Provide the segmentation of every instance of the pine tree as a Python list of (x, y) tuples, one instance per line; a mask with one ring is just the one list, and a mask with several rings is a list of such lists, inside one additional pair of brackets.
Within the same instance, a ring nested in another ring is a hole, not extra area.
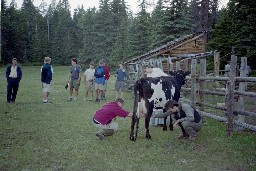
[(191, 23), (190, 19), (188, 15), (189, 11), (188, 5), (188, 1), (186, 0), (172, 0), (167, 8), (165, 12), (164, 19), (165, 23), (164, 31), (167, 36), (166, 37), (163, 41), (163, 42), (168, 43), (166, 42), (172, 41), (183, 36), (187, 34), (190, 34), (193, 28), (192, 26), (191, 28)]
[(68, 1), (69, 0), (62, 0), (64, 1), (59, 1), (59, 2), (53, 12), (50, 22), (50, 39), (51, 55), (55, 58), (57, 63), (64, 64), (69, 64), (72, 57), (77, 57), (77, 54), (72, 47), (76, 46), (72, 44), (72, 36), (73, 38), (72, 32), (72, 28), (74, 24), (71, 17), (70, 8)]
[(24, 23), (26, 24), (22, 15), (20, 11), (16, 9), (16, 5), (13, 1), (10, 5), (10, 7), (7, 7), (5, 1), (1, 1), (1, 56), (4, 64), (5, 63), (9, 63), (13, 57), (17, 58), (21, 63), (25, 60), (23, 58), (26, 47), (26, 40), (27, 36), (26, 35), (26, 31), (24, 30), (25, 26)]
[(113, 45), (111, 56), (111, 63), (109, 63), (113, 66), (117, 66), (117, 61), (125, 61), (127, 57), (128, 49), (128, 17), (126, 9), (127, 9), (126, 5), (124, 1), (125, 0), (113, 0), (113, 2), (111, 4), (111, 9), (113, 16), (113, 35), (114, 47)]
[(141, 4), (139, 5), (140, 9), (140, 11), (134, 19), (133, 21), (134, 21), (133, 25), (131, 29), (131, 32), (129, 40), (130, 40), (130, 48), (131, 52), (130, 55), (131, 57), (135, 57), (143, 54), (149, 51), (150, 49), (150, 30), (149, 32), (150, 26), (150, 15), (146, 10), (146, 1), (144, 0), (142, 0)]
[(96, 9), (94, 8), (90, 8), (86, 11), (85, 11), (84, 15), (81, 15), (79, 19), (78, 24), (79, 29), (81, 29), (83, 33), (82, 48), (80, 51), (80, 55), (84, 62), (89, 62), (93, 61), (96, 62), (97, 56), (97, 47), (96, 42), (97, 32), (95, 28), (96, 26)]
[(256, 51), (255, 47), (256, 41), (256, 33), (255, 29), (256, 25), (256, 5), (255, 1), (251, 0), (246, 1), (236, 0), (231, 0), (228, 4), (227, 8), (222, 10), (220, 19), (214, 27), (213, 30), (210, 42), (209, 43), (209, 48), (220, 51), (222, 56), (224, 56), (224, 60), (227, 61), (230, 59), (230, 54), (232, 46), (236, 47), (235, 48), (236, 54), (239, 58), (243, 56), (247, 56), (249, 60), (248, 61), (252, 68), (256, 67), (255, 57), (256, 57)]
[(164, 3), (163, 5), (163, 0), (158, 0), (157, 4), (155, 8), (152, 13), (151, 20), (150, 18), (151, 28), (150, 30), (151, 34), (151, 43), (150, 47), (151, 49), (156, 48), (164, 44), (165, 43), (164, 40), (166, 37), (167, 36), (164, 31), (165, 23), (165, 21), (163, 20), (165, 12)]

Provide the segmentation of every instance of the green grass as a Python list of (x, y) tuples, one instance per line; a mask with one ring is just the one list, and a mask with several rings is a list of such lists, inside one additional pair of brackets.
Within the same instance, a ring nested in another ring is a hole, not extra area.
[[(148, 141), (145, 137), (144, 124), (141, 118), (138, 137), (136, 142), (129, 141), (130, 125), (130, 118), (117, 118), (120, 129), (114, 136), (109, 137), (104, 141), (100, 141), (95, 135), (96, 129), (92, 122), (92, 117), (95, 111), (101, 107), (104, 103), (97, 104), (94, 102), (84, 102), (84, 89), (81, 85), (79, 98), (77, 102), (71, 102), (67, 101), (69, 94), (64, 88), (69, 66), (60, 66), (54, 67), (54, 72), (53, 85), (54, 91), (49, 95), (53, 103), (48, 105), (42, 103), (42, 91), (40, 79), (40, 67), (27, 66), (23, 68), (23, 77), (15, 104), (6, 104), (6, 91), (5, 68), (0, 68), (1, 77), (0, 86), (0, 111), (0, 170), (94, 170), (98, 171), (107, 170), (122, 170), (155, 171), (164, 170), (168, 171), (173, 170), (177, 171), (206, 170), (214, 171), (225, 170), (256, 170), (256, 135), (247, 131), (242, 134), (235, 134), (230, 138), (225, 135), (225, 125), (207, 118), (202, 130), (199, 134), (197, 141), (193, 142), (177, 139), (178, 133), (178, 129), (171, 132), (163, 132), (161, 127), (150, 127), (152, 139)], [(107, 96), (108, 101), (115, 99), (114, 84), (115, 79), (112, 75)], [(132, 111), (132, 92), (126, 92), (124, 97), (126, 101), (125, 108)]]

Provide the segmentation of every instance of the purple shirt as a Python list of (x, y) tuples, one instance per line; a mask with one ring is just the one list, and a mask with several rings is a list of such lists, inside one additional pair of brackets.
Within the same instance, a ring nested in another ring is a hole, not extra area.
[(121, 107), (115, 102), (108, 102), (99, 110), (97, 110), (94, 116), (94, 119), (104, 125), (105, 124), (106, 124), (117, 116), (122, 117), (126, 117), (129, 113), (129, 112), (125, 110)]

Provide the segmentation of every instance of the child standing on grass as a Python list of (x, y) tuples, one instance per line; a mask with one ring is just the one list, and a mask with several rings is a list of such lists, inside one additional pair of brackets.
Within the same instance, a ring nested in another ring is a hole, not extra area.
[(48, 100), (49, 92), (50, 94), (52, 87), (51, 89), (52, 73), (52, 68), (50, 64), (51, 62), (51, 58), (49, 57), (45, 57), (44, 61), (44, 65), (42, 66), (41, 73), (41, 78), (43, 90), (43, 103), (49, 103), (49, 98)]
[(103, 59), (103, 65), (105, 70), (105, 74), (104, 78), (105, 76), (105, 81), (102, 94), (102, 98), (100, 98), (106, 100), (106, 94), (105, 96), (107, 89), (107, 83), (110, 77), (110, 68), (109, 67)]
[(115, 77), (117, 77), (117, 79), (115, 85), (116, 95), (116, 99), (119, 98), (123, 98), (123, 94), (125, 90), (125, 79), (126, 79), (128, 75), (123, 64), (124, 63), (119, 63), (119, 69), (116, 70)]
[(95, 75), (95, 85), (96, 97), (96, 101), (94, 102), (98, 102), (96, 103), (100, 102), (102, 95), (104, 87), (105, 81), (105, 68), (103, 66), (103, 60), (101, 60), (99, 61), (99, 65), (95, 70), (94, 77)]
[[(93, 93), (95, 88), (94, 83), (94, 72), (95, 74), (94, 64), (92, 61), (90, 64), (90, 67), (86, 70), (84, 74), (85, 90), (86, 91), (85, 96), (85, 100), (84, 98), (85, 102), (87, 100), (92, 101), (93, 99)], [(90, 90), (91, 97), (88, 100), (88, 96)]]
[(117, 116), (122, 117), (131, 117), (132, 115), (132, 113), (123, 109), (124, 101), (122, 98), (118, 98), (113, 102), (109, 102), (105, 104), (102, 108), (96, 111), (93, 118), (94, 125), (99, 129), (96, 134), (96, 135), (100, 140), (104, 140), (105, 138), (105, 136), (110, 136), (114, 134), (114, 132), (117, 132), (118, 128), (118, 124), (114, 121)]
[[(69, 100), (71, 101), (72, 100), (75, 102), (77, 100), (79, 87), (80, 86), (81, 76), (82, 69), (81, 66), (77, 64), (77, 60), (76, 58), (72, 58), (71, 62), (72, 66), (70, 68), (70, 73), (68, 74), (67, 85), (69, 82), (70, 86), (70, 95), (68, 99)], [(74, 93), (75, 95), (73, 96), (73, 89), (75, 89), (75, 93)]]

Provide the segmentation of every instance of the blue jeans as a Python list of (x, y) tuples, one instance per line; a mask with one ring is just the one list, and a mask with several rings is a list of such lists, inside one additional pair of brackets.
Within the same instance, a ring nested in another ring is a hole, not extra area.
[(15, 78), (10, 78), (8, 79), (7, 92), (7, 102), (15, 102), (17, 93), (18, 91), (19, 85), (19, 81)]

